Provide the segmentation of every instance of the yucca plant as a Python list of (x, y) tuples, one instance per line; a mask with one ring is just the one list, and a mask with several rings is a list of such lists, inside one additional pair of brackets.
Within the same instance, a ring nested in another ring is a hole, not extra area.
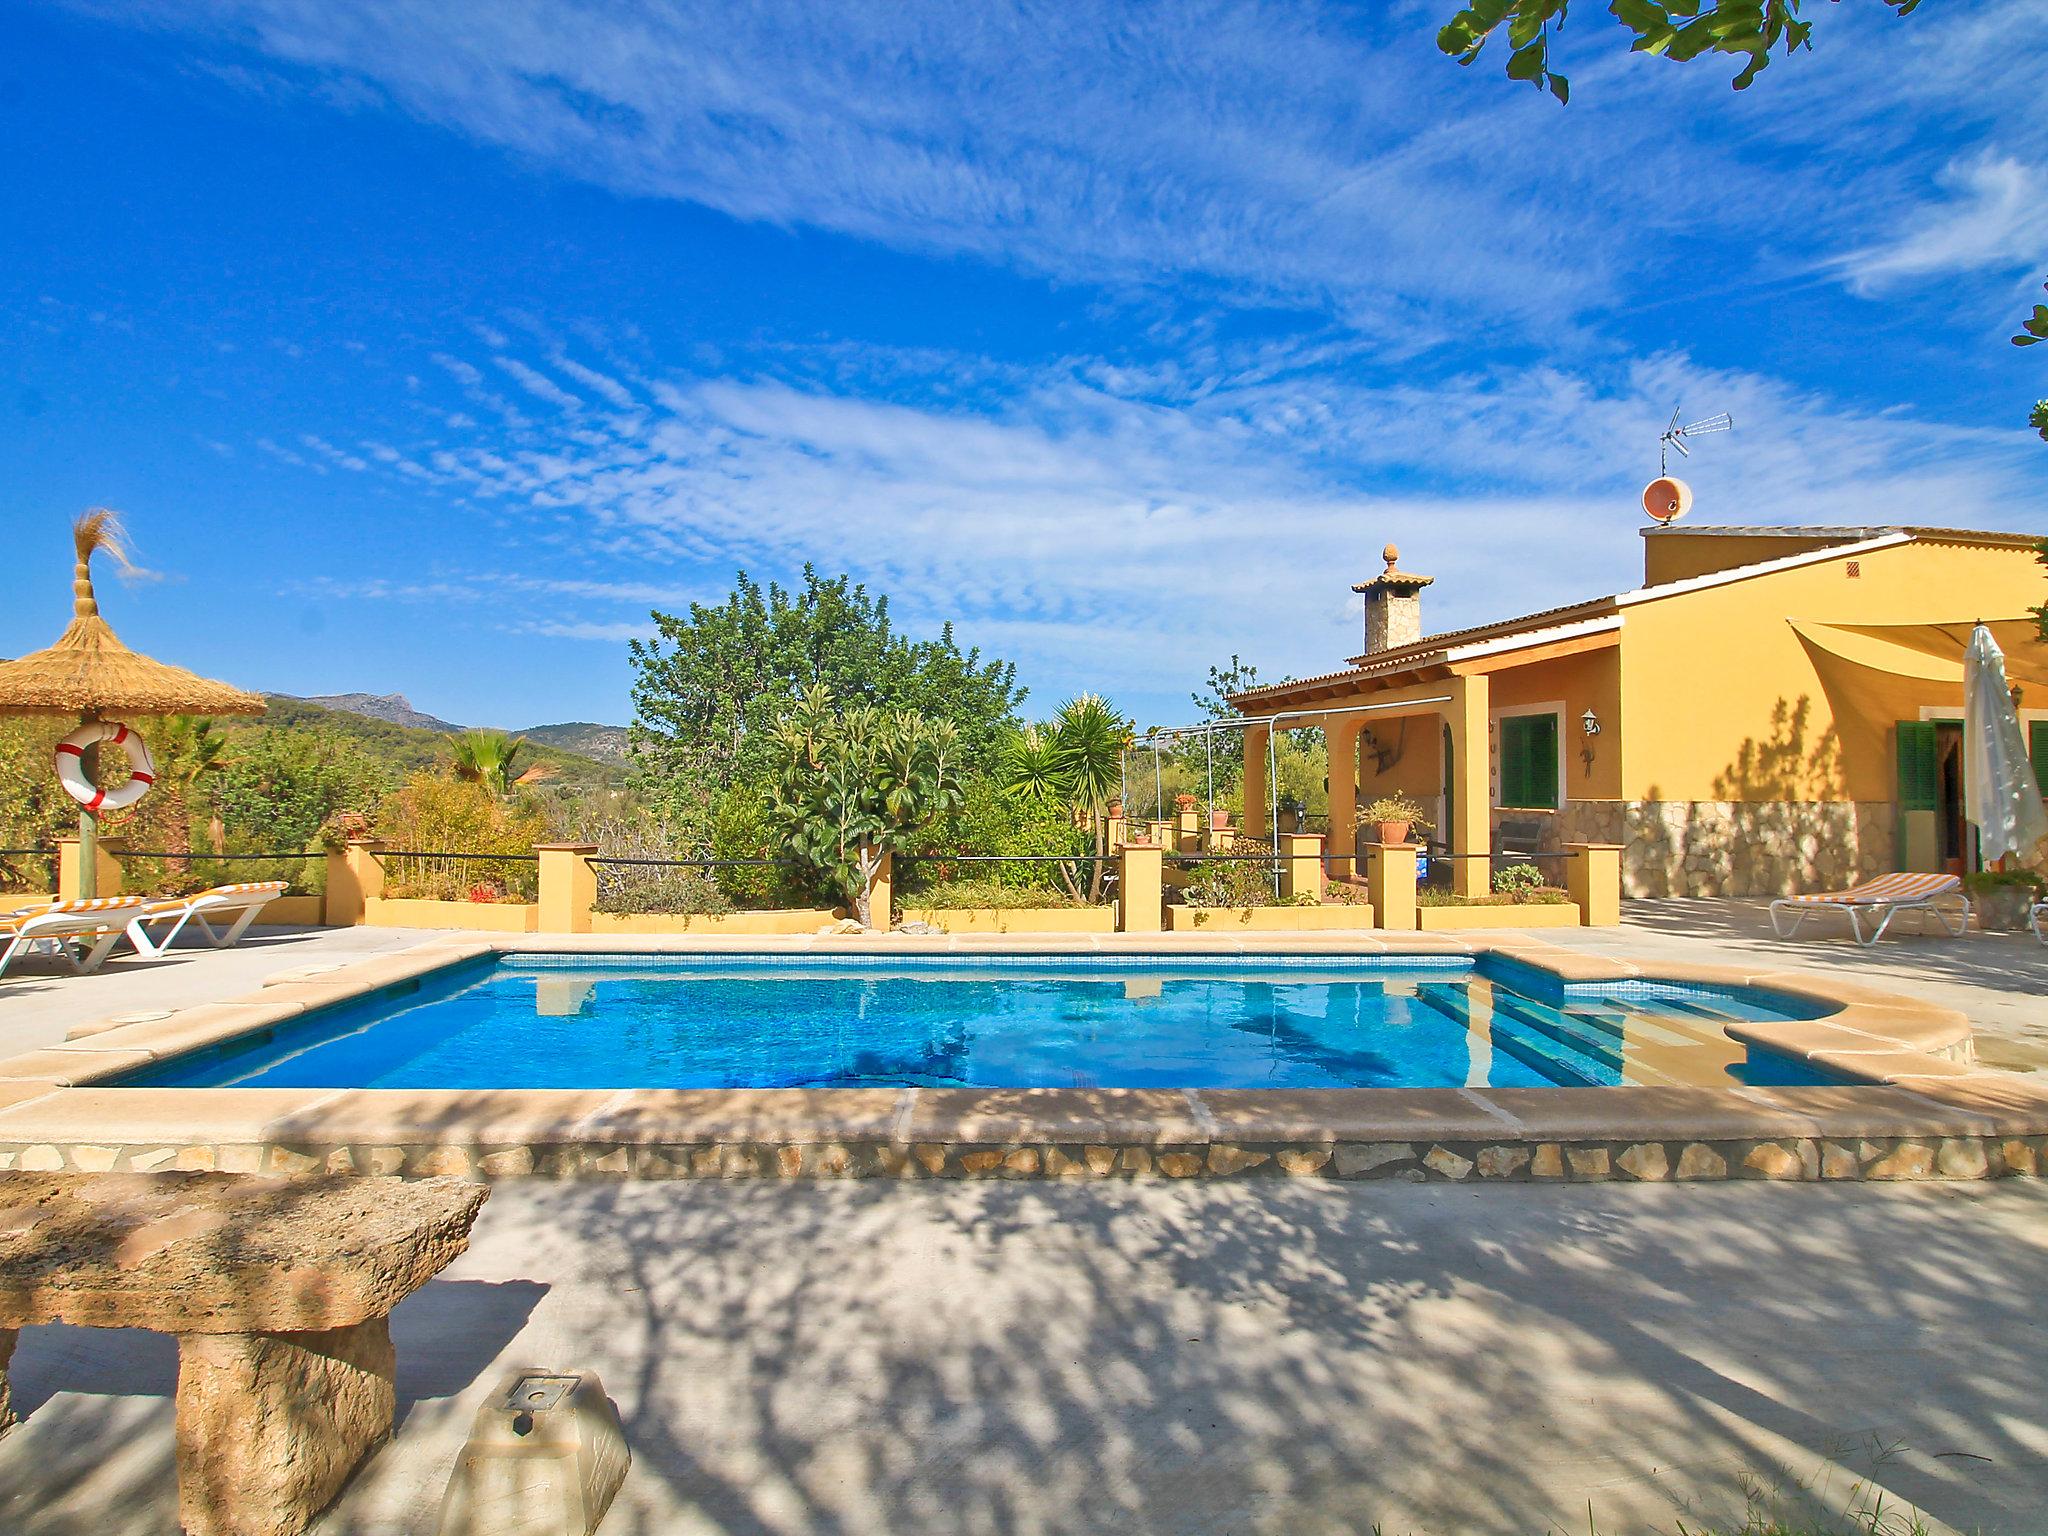
[[(1131, 742), (1132, 727), (1099, 696), (1089, 693), (1064, 704), (1052, 722), (1027, 727), (1010, 738), (1004, 751), (1002, 777), (1006, 792), (1031, 804), (1059, 803), (1068, 806), (1081, 824), (1092, 827), (1094, 856), (1088, 899), (1099, 901), (1106, 857), (1104, 814), (1121, 792), (1123, 754)], [(1078, 892), (1078, 884), (1069, 873), (1068, 884)]]

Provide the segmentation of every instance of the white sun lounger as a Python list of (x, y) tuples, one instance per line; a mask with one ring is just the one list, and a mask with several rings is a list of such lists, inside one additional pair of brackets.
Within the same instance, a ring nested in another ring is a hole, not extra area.
[[(1780, 939), (1791, 938), (1805, 918), (1826, 912), (1846, 913), (1856, 942), (1867, 947), (1877, 942), (1900, 913), (1909, 911), (1932, 914), (1952, 937), (1961, 937), (1967, 929), (1971, 908), (1958, 876), (1932, 873), (1890, 873), (1853, 886), (1849, 890), (1787, 897), (1771, 902), (1769, 912), (1774, 931)], [(1953, 898), (1951, 905), (1939, 905), (1945, 898)]]
[(80, 975), (97, 969), (121, 937), (135, 911), (144, 905), (143, 897), (123, 896), (80, 900), (53, 904), (0, 918), (0, 976), (19, 955), (52, 952)]
[[(195, 925), (212, 947), (230, 947), (239, 940), (265, 907), (287, 890), (284, 880), (222, 885), (189, 896), (150, 901), (127, 925), (127, 935), (139, 955), (158, 959), (169, 949), (188, 925)], [(230, 920), (224, 932), (215, 929), (209, 919)], [(152, 926), (168, 925), (169, 930), (154, 938), (149, 931)]]

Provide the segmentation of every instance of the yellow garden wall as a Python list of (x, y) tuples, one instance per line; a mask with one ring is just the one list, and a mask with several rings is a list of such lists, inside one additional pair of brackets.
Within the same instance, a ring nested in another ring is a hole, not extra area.
[(1461, 907), (1418, 907), (1418, 928), (1422, 931), (1458, 931), (1476, 929), (1558, 928), (1582, 926), (1581, 911), (1575, 904), (1534, 904), (1524, 905)]
[(538, 904), (466, 902), (373, 897), (365, 901), (364, 925), (497, 932), (529, 933), (538, 931)]
[(822, 909), (792, 909), (708, 915), (704, 914), (617, 914), (594, 912), (590, 915), (590, 933), (597, 934), (654, 936), (684, 934), (763, 936), (812, 934), (836, 920), (838, 913)]
[(910, 910), (902, 913), (902, 920), (927, 923), (949, 934), (984, 934), (1007, 933), (1042, 934), (1094, 934), (1115, 932), (1115, 912), (1111, 906), (1033, 909), (995, 909), (991, 908)]
[(1363, 905), (1287, 906), (1239, 908), (1198, 908), (1171, 905), (1165, 909), (1165, 929), (1171, 932), (1267, 931), (1314, 931), (1370, 929), (1376, 925), (1373, 908)]
[(275, 899), (264, 908), (258, 920), (263, 924), (294, 926), (310, 926), (324, 923), (323, 898), (311, 895), (285, 895)]

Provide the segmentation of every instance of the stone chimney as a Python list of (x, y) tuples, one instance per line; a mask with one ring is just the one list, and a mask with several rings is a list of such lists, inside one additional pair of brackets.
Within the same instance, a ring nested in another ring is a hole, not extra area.
[(1364, 655), (1376, 654), (1410, 644), (1422, 638), (1419, 592), (1435, 578), (1401, 572), (1397, 567), (1399, 551), (1391, 542), (1384, 549), (1385, 570), (1373, 580), (1354, 585), (1353, 590), (1364, 596)]

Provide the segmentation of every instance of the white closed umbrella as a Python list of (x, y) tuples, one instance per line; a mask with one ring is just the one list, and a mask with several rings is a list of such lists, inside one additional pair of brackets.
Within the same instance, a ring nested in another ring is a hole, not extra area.
[(1964, 713), (1965, 806), (1968, 819), (1979, 828), (1981, 856), (1989, 863), (2014, 854), (2026, 859), (2048, 835), (2048, 816), (2025, 747), (2020, 721), (2007, 680), (2004, 658), (1988, 628), (1980, 623), (1973, 631), (1964, 659), (1965, 708)]

